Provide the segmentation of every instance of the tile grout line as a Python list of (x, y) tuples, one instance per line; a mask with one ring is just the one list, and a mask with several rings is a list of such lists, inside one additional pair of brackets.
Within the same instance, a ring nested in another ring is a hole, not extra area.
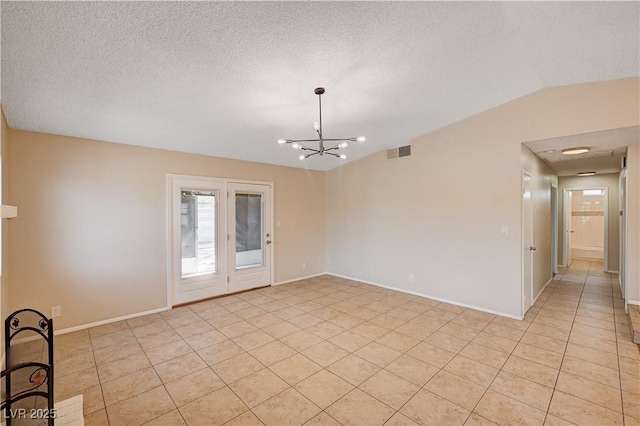
[[(491, 385), (494, 383), (495, 379), (503, 370), (504, 366), (511, 356), (517, 356), (513, 354), (513, 353), (532, 324), (534, 320), (538, 317), (541, 309), (538, 310), (532, 320), (527, 327), (523, 332), (523, 333), (517, 344), (515, 345), (513, 350), (509, 354), (509, 355), (503, 364), (500, 368), (498, 372), (474, 407), (471, 413), (474, 413), (476, 409), (480, 402), (484, 397), (490, 389)], [(537, 407), (533, 407), (527, 403), (525, 403), (514, 398), (513, 399), (535, 409)], [(546, 417), (548, 412), (548, 408), (547, 408), (543, 422), (546, 421)], [(508, 398), (512, 398), (510, 396), (504, 395), (500, 392), (494, 391)], [(548, 298), (547, 297), (541, 307), (547, 302)], [(529, 379), (525, 378), (515, 374), (513, 374), (524, 379), (527, 380)], [(510, 372), (505, 371), (506, 374)]]
[[(383, 424), (386, 424), (392, 418), (397, 414), (403, 415), (400, 412), (400, 410), (403, 406), (419, 392), (424, 387), (419, 387), (417, 391), (409, 398), (407, 400), (400, 408), (396, 409), (390, 406), (365, 390), (360, 388), (360, 386), (372, 377), (379, 373), (380, 371), (384, 371), (406, 381), (407, 380), (385, 369), (387, 366), (402, 356), (406, 354), (410, 350), (426, 339), (426, 338), (418, 341), (418, 342), (395, 358), (384, 366), (379, 368), (379, 370), (370, 377), (366, 379), (361, 383), (357, 385), (352, 385), (349, 381), (348, 383), (355, 387), (348, 392), (343, 396), (343, 397), (347, 395), (357, 389), (369, 396), (373, 398), (377, 401), (393, 410), (393, 414), (389, 418), (385, 420)], [(370, 342), (362, 346), (361, 348), (379, 339), (392, 332), (396, 332), (395, 330), (403, 325), (408, 323), (410, 320), (392, 329), (387, 329), (387, 333), (375, 339), (371, 340), (368, 336), (363, 336), (356, 331), (352, 330), (359, 326), (357, 326), (344, 330), (347, 331), (351, 331), (365, 338), (370, 340)], [(355, 354), (360, 348), (355, 351), (351, 352), (338, 360), (329, 365), (332, 365), (336, 363), (350, 355), (352, 355), (364, 360), (365, 362), (371, 362)], [(359, 325), (369, 322), (373, 319), (383, 315), (387, 315), (392, 310), (405, 305), (403, 304), (386, 312), (380, 313), (374, 317), (367, 320)], [(342, 397), (337, 400), (332, 403), (324, 409), (321, 410), (339, 423), (342, 424), (330, 414), (326, 410), (338, 402)], [(421, 313), (419, 313), (414, 317), (412, 319), (417, 317), (434, 308), (439, 305), (436, 305), (426, 310)], [(388, 349), (396, 350), (395, 348), (391, 348), (381, 343), (381, 345), (390, 348)], [(326, 367), (323, 368), (330, 373), (334, 374)], [(398, 333), (403, 335), (403, 333)], [(378, 367), (375, 363), (374, 365)]]
[[(380, 370), (373, 375), (378, 374), (382, 370), (384, 370), (390, 374), (391, 374), (405, 380), (407, 380), (390, 371), (386, 370), (386, 367), (400, 357), (404, 355), (415, 358), (407, 354), (412, 348), (421, 343), (431, 344), (430, 342), (426, 342), (426, 340), (437, 332), (440, 332), (454, 337), (456, 336), (447, 332), (441, 331), (443, 327), (447, 326), (449, 324), (454, 324), (461, 327), (465, 327), (465, 326), (453, 322), (457, 318), (461, 317), (468, 309), (465, 309), (449, 320), (444, 323), (434, 330), (430, 330), (429, 334), (409, 348), (405, 350), (396, 349), (387, 345), (383, 343), (378, 342), (379, 339), (393, 332), (397, 333), (396, 329), (401, 327), (406, 324), (407, 324), (412, 320), (407, 320), (401, 319), (405, 322), (392, 329), (387, 329), (385, 326), (386, 332), (382, 336), (374, 338), (372, 340), (368, 337), (362, 336), (369, 340), (368, 344), (376, 342), (388, 348), (399, 351), (400, 355), (390, 362), (386, 364), (382, 367), (378, 369)], [(419, 386), (417, 391), (413, 393), (413, 396), (409, 397), (405, 403), (398, 409), (390, 407), (394, 413), (384, 422), (387, 422), (401, 410), (416, 394), (425, 388), (437, 374), (444, 370), (458, 355), (466, 359), (466, 356), (461, 354), (462, 351), (472, 343), (474, 343), (473, 338), (464, 344), (459, 351), (451, 351), (456, 353), (455, 354), (452, 359), (443, 365), (443, 367), (438, 368), (437, 373), (432, 376), (423, 386)], [(522, 341), (524, 337), (533, 323), (534, 320), (539, 317), (542, 308), (548, 303), (551, 296), (558, 291), (558, 283), (554, 287), (552, 292), (545, 298), (543, 303), (540, 308), (537, 309), (533, 318), (529, 321), (527, 327), (521, 330), (520, 328), (510, 327), (516, 330), (521, 331), (522, 333), (518, 340), (512, 340), (517, 343), (507, 356), (507, 360), (512, 356), (515, 350), (520, 343), (524, 343)], [(589, 275), (588, 271), (581, 288), (577, 307), (574, 309), (573, 318), (569, 332), (569, 336), (565, 344), (564, 350), (562, 354), (562, 360), (560, 366), (559, 373), (564, 361), (570, 337), (578, 314), (578, 310), (585, 291)], [(501, 367), (497, 369), (498, 371), (496, 375), (491, 381), (476, 404), (467, 417), (467, 421), (473, 413), (474, 414), (474, 410), (487, 392), (494, 382), (496, 378), (503, 370), (506, 361), (503, 362)], [(199, 359), (205, 363), (206, 367), (203, 367), (202, 370), (206, 368), (210, 369), (215, 373), (212, 366), (207, 363), (198, 352), (197, 350), (188, 343), (186, 341), (180, 334), (180, 341), (185, 342), (192, 352), (195, 352)], [(476, 336), (483, 332), (486, 332), (494, 336), (500, 336), (486, 330), (492, 323), (495, 323), (496, 318), (494, 315), (493, 318), (488, 322), (479, 330), (471, 328), (471, 329), (477, 331)], [(286, 297), (278, 299), (273, 299), (273, 301), (277, 301), (292, 298), (299, 298), (301, 297), (309, 302), (314, 303), (315, 298), (307, 298), (300, 295), (300, 292), (295, 292)], [(353, 387), (347, 394), (351, 392), (355, 389), (358, 389), (366, 394), (370, 396), (380, 403), (388, 407), (388, 405), (376, 397), (370, 394), (364, 390), (359, 387), (369, 379), (367, 379), (358, 385)], [(373, 317), (366, 320), (360, 317), (357, 317), (364, 322), (359, 323), (361, 324), (370, 323), (380, 325), (371, 321), (383, 315), (387, 315), (389, 311), (385, 312), (374, 311), (378, 314)], [(234, 382), (227, 384), (224, 380), (221, 382), (225, 383), (225, 387), (228, 387), (240, 401), (242, 401), (247, 410), (235, 417), (234, 419), (239, 416), (248, 411), (250, 411), (255, 415), (252, 410), (252, 409), (248, 407), (230, 387), (230, 385)], [(354, 304), (359, 308), (366, 308), (366, 306), (376, 301), (380, 301), (382, 297), (375, 298), (371, 297), (367, 298), (371, 301), (363, 304)], [(313, 313), (316, 310), (326, 308), (331, 305), (321, 305), (323, 306), (314, 310), (303, 310), (302, 314), (295, 316), (291, 318), (308, 314), (314, 316)], [(553, 397), (559, 376), (557, 376), (555, 381), (551, 398), (545, 414), (545, 421), (548, 414), (548, 410)], [(91, 345), (93, 361), (97, 371), (97, 365), (95, 361), (95, 351), (93, 348), (93, 341), (90, 333), (89, 336), (89, 340)], [(400, 308), (405, 305), (414, 301), (408, 300), (400, 304), (394, 304), (394, 306), (391, 310)], [(418, 314), (413, 319), (435, 308), (442, 303), (431, 307), (425, 311), (421, 312), (411, 311)], [(245, 299), (239, 300), (233, 303), (246, 302), (254, 306), (259, 308), (259, 305), (253, 304), (250, 300), (254, 298)], [(344, 293), (351, 294), (351, 297), (364, 297), (364, 296), (354, 291), (348, 291)], [(621, 375), (619, 353), (619, 349), (620, 348), (616, 347), (616, 354), (618, 355), (618, 365), (619, 375)], [(352, 330), (357, 327), (357, 326), (342, 330), (339, 334), (349, 331), (351, 331), (359, 335), (360, 334)], [(291, 385), (287, 383), (287, 388), (277, 393), (279, 394), (291, 388), (297, 391), (294, 387), (296, 385)], [(332, 343), (328, 340), (332, 337), (326, 338), (319, 336), (315, 336), (320, 338), (321, 342), (317, 344), (324, 342)], [(320, 409), (313, 401), (309, 401), (321, 411), (319, 412), (324, 412), (328, 415), (333, 418), (329, 413), (326, 413), (326, 409)], [(301, 355), (305, 358), (313, 362), (316, 361), (311, 360), (305, 355), (301, 352), (294, 349), (295, 353)], [(182, 414), (170, 394), (169, 395), (174, 405), (178, 411), (182, 418)], [(191, 310), (199, 318), (204, 321), (210, 323), (199, 315), (198, 312)], [(241, 319), (237, 322), (243, 321), (248, 322), (252, 318), (248, 318), (238, 317)], [(139, 347), (141, 346), (140, 340), (134, 333), (134, 337)], [(221, 308), (226, 310), (225, 311), (231, 314), (235, 315), (235, 312), (228, 311), (227, 309), (220, 305), (217, 305)], [(285, 322), (291, 324), (289, 321), (284, 319), (278, 316), (279, 322)], [(141, 348), (145, 354), (146, 358), (150, 363), (150, 359), (147, 353), (147, 351)], [(332, 373), (328, 370), (328, 366), (322, 366), (322, 369), (319, 371), (326, 371)], [(345, 357), (351, 354), (357, 357), (359, 355), (355, 355), (355, 351), (349, 351)], [(269, 367), (265, 366), (262, 362), (257, 361), (262, 365), (263, 369), (268, 369), (271, 371)], [(274, 336), (270, 335), (275, 341), (281, 342), (280, 338), (275, 338)], [(167, 393), (166, 384), (161, 381), (161, 384)], [(102, 390), (102, 384), (100, 381), (101, 393), (104, 403), (104, 396)], [(446, 398), (440, 397), (457, 406), (459, 405), (451, 401)], [(263, 331), (263, 328), (256, 326), (252, 323), (251, 324), (259, 330)], [(127, 326), (130, 331), (133, 330), (131, 326), (127, 321)], [(170, 325), (171, 329), (175, 333), (176, 327)], [(460, 376), (454, 373), (451, 373), (465, 380), (469, 380), (465, 378)], [(319, 318), (326, 322), (330, 322), (329, 319)], [(288, 309), (294, 305), (290, 305), (281, 309)], [(157, 375), (154, 364), (149, 363), (153, 368)], [(501, 326), (508, 327), (510, 326), (506, 324), (498, 324)], [(310, 327), (303, 328), (300, 330), (307, 330), (313, 326), (308, 326)], [(226, 336), (226, 340), (234, 341), (233, 339)], [(472, 361), (477, 362), (481, 364), (487, 365), (483, 363), (472, 359)], [(442, 349), (447, 349), (443, 347), (438, 345), (434, 345)], [(488, 347), (481, 343), (477, 343), (483, 347)], [(331, 363), (339, 362), (343, 357)], [(325, 296), (330, 293), (321, 293), (321, 295)], [(347, 313), (340, 311), (340, 316)], [(250, 353), (243, 348), (243, 353)], [(265, 311), (269, 314), (272, 314), (273, 311)], [(616, 335), (616, 346), (618, 342), (617, 333)], [(614, 307), (614, 323), (615, 321), (615, 305)], [(261, 295), (260, 297), (268, 297), (268, 295)], [(614, 330), (617, 330), (617, 323), (614, 327)], [(253, 349), (258, 349), (263, 346), (272, 342), (269, 343)], [(335, 402), (327, 407), (327, 408), (331, 407), (336, 402)], [(302, 301), (298, 301), (295, 303), (305, 303)], [(212, 325), (214, 330), (219, 330), (214, 326)], [(354, 289), (359, 288), (358, 286), (353, 286)], [(526, 403), (522, 403), (528, 406), (533, 407)], [(166, 319), (162, 318), (164, 322), (167, 322)], [(623, 391), (620, 388), (621, 396)], [(300, 382), (305, 380), (308, 378), (304, 378)], [(612, 297), (612, 302), (614, 302), (613, 295)], [(403, 333), (400, 333), (404, 336), (407, 336)], [(133, 398), (135, 395), (127, 399)], [(105, 406), (105, 414), (106, 412), (106, 404)], [(308, 400), (309, 399), (303, 396), (304, 398)], [(432, 364), (426, 363), (430, 366)], [(207, 395), (203, 395), (199, 397), (206, 396)], [(314, 376), (311, 374), (309, 377)], [(227, 421), (233, 420), (232, 418)], [(269, 301), (264, 303), (270, 303)], [(107, 415), (107, 421), (108, 419), (108, 413)], [(611, 282), (611, 277), (609, 281)], [(333, 285), (331, 287), (335, 288)], [(152, 421), (152, 419), (147, 421)], [(562, 282), (562, 279), (559, 281)], [(531, 333), (538, 334), (533, 332)], [(402, 318), (398, 318), (399, 320)], [(157, 418), (162, 416), (158, 416)], [(564, 278), (564, 272), (563, 275)], [(232, 303), (227, 304), (228, 305)]]
[[(430, 382), (433, 377), (438, 374), (437, 372), (432, 378), (427, 381), (423, 386), (418, 386), (418, 389), (413, 393), (411, 397), (410, 397), (397, 409), (390, 407), (391, 409), (396, 411), (383, 423), (385, 424), (389, 422), (391, 418), (392, 418), (397, 414), (399, 414), (405, 416), (399, 411), (412, 399), (422, 390), (426, 390), (424, 387)], [(415, 344), (393, 360), (380, 369), (381, 372), (383, 370), (403, 380), (407, 380), (387, 370), (385, 370), (386, 367), (399, 358), (404, 355), (406, 355), (413, 358), (415, 358), (408, 354), (408, 352), (419, 344), (425, 342), (426, 339), (434, 333), (440, 329), (437, 329), (432, 332), (427, 336), (424, 339), (420, 340)], [(360, 389), (360, 384), (361, 386), (363, 382), (364, 384), (368, 379), (359, 384), (356, 388), (361, 390), (361, 391), (366, 393), (366, 394), (379, 401), (375, 396), (371, 395), (363, 389)], [(415, 318), (434, 308), (438, 306), (439, 305), (436, 305), (432, 307), (421, 313), (418, 314)], [(448, 321), (443, 325), (440, 328), (449, 323), (454, 319), (458, 317), (461, 314), (457, 314), (453, 319)], [(398, 328), (403, 326), (401, 325), (390, 331), (394, 331)], [(411, 320), (407, 321), (402, 325), (409, 323)], [(388, 405), (381, 401), (380, 402), (382, 403), (388, 406)], [(438, 372), (442, 371), (442, 367)], [(419, 360), (417, 360), (423, 362), (425, 361)], [(378, 372), (373, 375), (380, 373)], [(426, 364), (431, 365), (431, 364), (426, 363)], [(452, 403), (454, 402), (450, 401), (448, 401)], [(376, 338), (374, 341), (377, 340)], [(407, 336), (410, 337), (412, 336)]]
[[(492, 382), (487, 387), (483, 393), (474, 406), (473, 409), (469, 410), (469, 414), (465, 420), (465, 424), (468, 421), (472, 414), (474, 414), (475, 410), (477, 406), (484, 396), (489, 389), (490, 385), (493, 383), (493, 379)], [(493, 319), (483, 327), (478, 333), (479, 334), (485, 330), (493, 320)], [(443, 371), (445, 368), (455, 357), (454, 357), (449, 361), (442, 367), (438, 373), (441, 371)], [(461, 354), (459, 353), (470, 344), (473, 340), (469, 342), (455, 355)], [(436, 376), (434, 375), (424, 386), (428, 386), (426, 385)], [(461, 378), (468, 381), (472, 383), (476, 383), (471, 381), (465, 378)], [(497, 376), (501, 370), (501, 368), (496, 375)], [(452, 402), (453, 404), (453, 400), (448, 402)], [(508, 355), (511, 356), (511, 353)], [(453, 374), (455, 373), (451, 373), (449, 374)], [(451, 322), (453, 320), (452, 318)], [(514, 350), (510, 351), (513, 352), (513, 351)], [(460, 406), (457, 404), (456, 404), (456, 405)], [(515, 345), (514, 348), (515, 350)], [(506, 364), (506, 359), (505, 362)], [(482, 346), (484, 346), (483, 344)], [(458, 377), (460, 377), (459, 375)], [(464, 408), (463, 406), (462, 408)], [(480, 417), (482, 417), (481, 415)], [(456, 317), (457, 319), (457, 316)], [(503, 364), (504, 366), (504, 363)], [(436, 374), (437, 376), (437, 373)], [(495, 380), (495, 377), (494, 378)]]
[[(399, 411), (412, 399), (422, 390), (430, 392), (424, 388), (437, 374), (444, 369), (444, 366), (439, 368), (438, 373), (435, 374), (422, 386), (419, 386), (417, 390), (399, 407), (401, 408), (396, 409), (381, 401), (375, 396), (370, 394), (365, 390), (360, 388), (361, 385), (371, 378), (362, 381), (362, 383), (355, 387), (355, 389), (358, 389), (363, 392), (375, 399), (381, 403), (395, 411), (384, 423), (385, 424), (393, 417), (397, 414), (404, 415)], [(385, 366), (380, 368), (380, 370), (373, 375), (377, 374), (383, 370), (390, 374), (400, 378), (401, 380), (407, 380), (385, 369), (386, 367), (399, 358), (404, 355), (406, 355), (412, 358), (416, 359), (421, 362), (425, 362), (418, 359), (408, 354), (409, 351), (421, 343), (425, 343), (430, 344), (425, 340), (446, 325), (452, 322), (456, 318), (457, 318), (468, 309), (465, 309), (450, 320), (449, 320), (437, 329), (430, 332), (429, 335), (419, 341), (408, 349), (406, 350), (393, 360), (385, 365)], [(411, 319), (414, 319), (437, 307), (443, 303), (439, 303), (420, 313), (419, 313)], [(403, 324), (389, 331), (386, 335), (393, 331), (394, 333), (397, 328), (401, 327), (406, 324), (407, 324), (412, 320), (408, 320)], [(445, 398), (440, 396), (440, 397), (453, 404), (459, 407), (459, 405)], [(463, 348), (467, 346), (472, 341), (469, 341)], [(372, 340), (372, 342), (376, 342), (379, 338)], [(462, 349), (456, 353), (456, 357), (457, 356)], [(405, 305), (404, 304), (396, 307), (398, 308)], [(386, 314), (387, 313), (382, 313), (378, 316)], [(467, 416), (467, 420), (471, 414), (471, 413)], [(380, 338), (385, 336), (383, 334)], [(382, 344), (383, 346), (387, 347), (386, 345)], [(445, 366), (450, 362), (449, 360)], [(330, 406), (336, 403), (334, 402)], [(356, 357), (355, 352), (353, 353)], [(394, 348), (389, 348), (394, 350)], [(432, 365), (427, 363), (426, 363), (428, 365)], [(349, 393), (353, 391), (352, 389)], [(405, 335), (402, 332), (401, 334)], [(482, 329), (486, 328), (486, 326)], [(353, 331), (356, 333), (358, 332)], [(412, 336), (407, 336), (410, 337)], [(460, 407), (463, 408), (465, 407)]]
[[(207, 369), (211, 370), (214, 374), (221, 379), (222, 383), (224, 383), (224, 386), (218, 389), (212, 391), (204, 395), (199, 396), (199, 397), (194, 400), (184, 404), (183, 406), (191, 403), (199, 399), (207, 396), (221, 389), (228, 388), (228, 390), (234, 394), (242, 403), (247, 409), (241, 413), (231, 419), (227, 421), (231, 421), (234, 419), (247, 412), (251, 411), (251, 408), (243, 401), (242, 400), (230, 386), (231, 383), (228, 383), (222, 378), (217, 374), (213, 368), (213, 366), (206, 362), (198, 352), (198, 351), (193, 348), (189, 343), (187, 343), (184, 337), (178, 333), (183, 341), (187, 344), (190, 348), (206, 366), (201, 369), (196, 371), (201, 371)], [(167, 383), (163, 383), (161, 379), (162, 385), (169, 396), (170, 397), (180, 416), (185, 423), (186, 425), (186, 420), (185, 420), (181, 410), (180, 409), (176, 403), (176, 402), (166, 388)], [(188, 306), (189, 311), (192, 312), (202, 320), (208, 323), (209, 322), (202, 317), (201, 317), (199, 313), (194, 311)], [(231, 313), (235, 315), (233, 312), (229, 311), (224, 306), (218, 305), (220, 308), (224, 309), (227, 313)], [(173, 329), (174, 333), (176, 331), (176, 327), (175, 327), (170, 324), (168, 325)], [(232, 340), (230, 337), (225, 335), (227, 341), (228, 340)], [(258, 361), (263, 367), (267, 368), (267, 367), (263, 365), (260, 361)], [(220, 330), (213, 326), (212, 326), (214, 330)], [(250, 353), (242, 348), (244, 352), (248, 354), (248, 353)], [(219, 362), (224, 362), (227, 360), (223, 360)], [(180, 378), (177, 379), (173, 381), (181, 380), (180, 379)], [(243, 318), (240, 319), (245, 321), (247, 321)], [(156, 417), (158, 418), (162, 416), (163, 415)], [(230, 359), (234, 357), (231, 357), (227, 359)], [(241, 378), (237, 380), (241, 380), (243, 378)], [(241, 301), (245, 301), (244, 299)], [(155, 366), (154, 369), (155, 371)], [(163, 414), (164, 415), (167, 413)]]
[[(571, 331), (570, 331), (566, 341), (564, 350), (562, 355), (563, 357), (558, 370), (558, 375), (556, 376), (556, 380), (552, 389), (550, 398), (545, 411), (545, 416), (542, 424), (546, 424), (547, 418), (549, 414), (549, 410), (554, 396), (558, 378), (560, 373), (560, 370), (564, 361), (564, 355), (566, 352), (571, 334)], [(558, 286), (564, 278), (564, 276), (571, 266), (569, 265), (563, 272), (557, 284), (549, 296), (544, 302), (541, 308), (545, 305), (553, 293), (557, 290)], [(578, 301), (578, 307), (579, 305), (579, 299)], [(575, 320), (575, 313), (574, 318)], [(577, 306), (576, 309), (577, 312)]]
[[(98, 366), (95, 357), (95, 349), (93, 345), (93, 338), (89, 329), (87, 333), (91, 347), (91, 353), (93, 360), (94, 366), (96, 369), (96, 375), (98, 379), (98, 383), (100, 390), (100, 394), (104, 408), (105, 412), (105, 416), (107, 417), (107, 421), (110, 425), (108, 410), (107, 412), (107, 407), (105, 402), (103, 389), (102, 386), (103, 384), (100, 378), (100, 375), (98, 371)], [(83, 408), (83, 420), (84, 418), (84, 407)], [(96, 412), (98, 411), (100, 410), (96, 410)], [(83, 398), (84, 400), (84, 393)], [(84, 401), (83, 404), (84, 405)]]
[[(572, 330), (575, 323), (575, 316), (577, 316), (577, 310), (579, 309), (580, 305), (585, 289), (588, 284), (589, 273), (591, 269), (593, 262), (589, 262), (589, 268), (585, 276), (585, 280), (580, 293), (580, 297), (578, 301), (578, 306), (576, 310), (576, 314), (574, 316), (574, 321), (572, 324)], [(597, 403), (593, 403), (580, 397), (570, 394), (573, 397), (581, 400), (586, 402), (590, 404), (594, 404), (601, 407), (611, 411), (616, 412), (616, 411), (610, 408)], [(612, 308), (615, 312), (613, 293), (611, 293), (611, 303)], [(556, 380), (556, 385), (554, 385), (552, 397), (550, 403), (553, 399), (553, 395), (555, 395), (557, 383), (559, 376)], [(564, 363), (564, 359), (566, 355), (566, 348), (565, 350), (565, 354), (563, 354), (563, 359), (561, 364), (561, 368)], [(616, 337), (616, 355), (618, 351), (617, 348), (617, 334)], [(622, 390), (620, 386), (620, 391), (622, 396)], [(623, 423), (624, 421), (624, 417), (623, 413), (619, 413), (623, 415)], [(617, 356), (618, 362), (619, 364), (619, 356)], [(547, 416), (548, 414), (548, 408), (547, 410)], [(585, 362), (590, 362), (589, 360)], [(562, 371), (560, 369), (559, 373)], [(600, 327), (593, 327), (596, 328)]]
[[(618, 344), (618, 332), (617, 334), (618, 327), (618, 323), (616, 322), (615, 303), (615, 297), (612, 292), (613, 311), (614, 321), (614, 329), (616, 341), (616, 357), (618, 368), (619, 389), (620, 393), (620, 397), (622, 420), (622, 424), (625, 425), (626, 423), (625, 409), (624, 398), (624, 392), (622, 386), (622, 374), (620, 362), (620, 356)], [(611, 278), (611, 287), (613, 287), (613, 278)], [(619, 287), (617, 291), (620, 291)]]
[[(567, 339), (567, 343), (563, 352), (561, 361), (558, 370), (558, 374), (555, 381), (552, 389), (552, 393), (548, 403), (545, 415), (545, 423), (549, 414), (549, 410), (554, 397), (556, 392), (557, 385), (560, 375), (564, 361), (571, 336), (575, 322), (575, 317), (579, 308), (582, 297), (586, 283), (588, 275), (588, 269), (581, 287), (580, 294), (578, 299), (571, 324), (571, 328)], [(562, 282), (566, 273), (570, 268), (571, 265), (569, 265), (563, 274), (561, 280), (558, 282)], [(548, 299), (544, 301), (546, 305)], [(557, 287), (553, 290), (556, 291)], [(591, 267), (591, 263), (589, 267)]]

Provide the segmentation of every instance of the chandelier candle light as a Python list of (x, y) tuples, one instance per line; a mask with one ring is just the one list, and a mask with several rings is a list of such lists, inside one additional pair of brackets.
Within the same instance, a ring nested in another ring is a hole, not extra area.
[[(314, 90), (314, 94), (318, 95), (319, 107), (319, 121), (313, 123), (313, 126), (318, 135), (317, 139), (296, 140), (288, 139), (278, 139), (278, 144), (291, 144), (293, 149), (305, 151), (310, 151), (310, 153), (300, 155), (298, 159), (303, 160), (312, 156), (317, 155), (323, 156), (325, 154), (334, 156), (343, 159), (347, 159), (344, 153), (338, 154), (339, 150), (348, 148), (348, 142), (365, 142), (365, 136), (345, 138), (324, 138), (322, 128), (322, 119), (321, 96), (325, 92), (325, 88), (319, 87)], [(316, 142), (318, 143), (318, 149), (312, 148), (302, 144)], [(325, 142), (336, 143), (334, 146), (327, 148), (325, 146)]]

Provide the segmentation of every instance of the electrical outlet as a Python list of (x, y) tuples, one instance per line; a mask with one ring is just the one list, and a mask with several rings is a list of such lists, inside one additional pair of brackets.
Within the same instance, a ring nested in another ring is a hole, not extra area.
[(55, 306), (51, 308), (51, 318), (57, 317), (61, 316), (61, 307), (59, 306)]
[(408, 277), (408, 282), (414, 282), (414, 275), (412, 274), (411, 273)]
[(302, 268), (303, 270), (307, 268), (307, 264), (306, 262), (302, 262)]

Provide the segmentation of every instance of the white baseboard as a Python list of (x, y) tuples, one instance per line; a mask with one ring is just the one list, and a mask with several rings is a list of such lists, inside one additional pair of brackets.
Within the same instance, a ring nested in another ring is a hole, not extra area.
[[(86, 329), (119, 321), (165, 311), (170, 310), (170, 308), (164, 307), (151, 310), (123, 316), (112, 318), (90, 323), (80, 325), (60, 330), (54, 330), (54, 335), (59, 335), (69, 333)], [(12, 341), (12, 344), (17, 344), (24, 343), (41, 338), (40, 336), (30, 336)]]
[(632, 305), (640, 306), (640, 300), (629, 300), (628, 299), (627, 304)]
[[(137, 313), (103, 320), (84, 324), (59, 330), (54, 330), (54, 335), (57, 335), (69, 333), (98, 326), (129, 319), (152, 314), (166, 311), (171, 309), (171, 307), (163, 307), (155, 309)], [(327, 275), (327, 273), (323, 272), (320, 273), (285, 281), (280, 282), (273, 284), (274, 286), (311, 278), (323, 275)], [(38, 336), (22, 339), (17, 339), (14, 343), (21, 343), (32, 340)]]
[[(509, 314), (480, 307), (420, 293), (365, 280), (329, 272), (320, 273), (279, 282), (272, 284), (275, 286), (311, 278), (324, 275), (330, 275), (336, 277), (360, 282), (380, 287), (433, 300), (480, 311), (513, 319), (522, 320), (523, 317)], [(169, 306), (155, 309), (89, 323), (54, 331), (54, 335), (60, 335), (120, 321), (170, 310)], [(21, 339), (16, 339), (15, 344), (35, 340), (38, 336)], [(627, 303), (632, 304), (640, 305), (640, 301), (630, 301)], [(541, 294), (544, 289), (552, 280), (551, 278), (539, 294)], [(5, 357), (3, 353), (2, 358), (3, 365)]]
[(484, 308), (454, 301), (447, 299), (424, 294), (412, 291), (368, 281), (356, 278), (333, 273), (328, 272), (328, 275), (360, 282), (396, 291), (421, 297), (462, 307), (476, 310), (496, 315), (513, 319), (521, 320), (525, 317), (513, 315)]
[(54, 331), (54, 335), (64, 334), (81, 330), (98, 326), (129, 319), (152, 314), (166, 311), (172, 309), (169, 307), (164, 307), (155, 309), (137, 313), (127, 315), (103, 320), (72, 327), (60, 330)]
[(549, 284), (553, 281), (554, 277), (551, 277), (546, 283), (540, 291), (533, 300), (532, 305), (533, 306)]
[(276, 286), (289, 283), (312, 278), (319, 276), (326, 275), (330, 275), (330, 274), (326, 272), (321, 272), (323, 273), (319, 273), (302, 277), (297, 278), (284, 281), (280, 281), (271, 285)]

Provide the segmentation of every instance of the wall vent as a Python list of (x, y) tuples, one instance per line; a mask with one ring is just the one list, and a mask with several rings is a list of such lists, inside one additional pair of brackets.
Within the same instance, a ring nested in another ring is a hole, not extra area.
[(394, 148), (387, 150), (387, 159), (390, 159), (402, 157), (406, 157), (411, 155), (411, 145), (407, 145), (400, 147)]

